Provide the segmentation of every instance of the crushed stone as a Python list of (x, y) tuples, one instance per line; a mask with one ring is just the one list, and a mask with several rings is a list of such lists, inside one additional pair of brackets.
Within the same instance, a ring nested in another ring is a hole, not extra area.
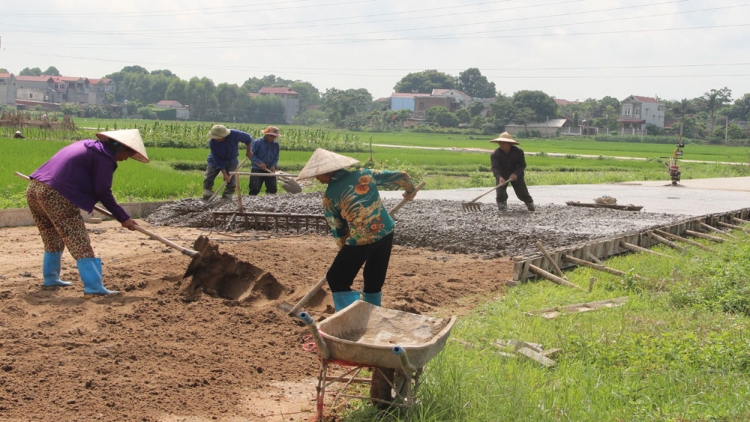
[[(492, 204), (484, 204), (478, 212), (464, 212), (460, 201), (440, 200), (415, 200), (401, 208), (395, 216), (397, 223), (394, 233), (394, 243), (406, 247), (424, 248), (462, 254), (479, 254), (487, 258), (533, 254), (538, 253), (534, 244), (539, 240), (549, 249), (555, 249), (617, 234), (639, 231), (671, 224), (688, 218), (689, 216), (554, 205), (537, 205), (537, 212), (528, 212), (523, 204), (509, 204), (508, 211), (500, 214)], [(212, 211), (232, 212), (237, 210), (237, 202), (223, 202), (215, 200), (208, 204), (199, 199), (185, 199), (161, 206), (145, 219), (153, 225), (205, 228), (211, 228), (213, 224)], [(243, 196), (243, 212), (304, 214), (323, 215), (322, 192), (272, 195), (256, 197)], [(384, 199), (385, 207), (390, 209), (399, 202), (394, 199)]]

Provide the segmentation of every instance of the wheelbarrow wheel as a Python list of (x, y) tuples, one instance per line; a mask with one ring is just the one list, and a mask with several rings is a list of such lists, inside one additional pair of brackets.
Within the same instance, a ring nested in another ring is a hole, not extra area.
[(388, 409), (393, 400), (392, 391), (392, 385), (394, 380), (395, 370), (390, 368), (373, 368), (370, 389), (370, 395), (372, 404), (382, 409)]

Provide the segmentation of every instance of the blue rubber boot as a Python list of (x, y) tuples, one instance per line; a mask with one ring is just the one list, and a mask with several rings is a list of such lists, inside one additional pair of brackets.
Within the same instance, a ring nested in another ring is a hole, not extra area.
[(347, 307), (356, 301), (360, 299), (360, 291), (349, 291), (345, 292), (332, 292), (336, 312), (340, 311)]
[(72, 285), (72, 283), (63, 281), (60, 278), (62, 252), (45, 252), (43, 258), (43, 287), (66, 287)]
[(111, 291), (105, 288), (104, 289), (102, 277), (103, 277), (101, 260), (100, 258), (85, 258), (77, 260), (78, 269), (81, 279), (84, 285), (84, 297), (88, 298), (98, 296), (102, 296), (119, 293), (119, 291)]
[(370, 293), (362, 292), (363, 300), (366, 302), (379, 307), (381, 306), (382, 296), (382, 290), (381, 292), (375, 293)]

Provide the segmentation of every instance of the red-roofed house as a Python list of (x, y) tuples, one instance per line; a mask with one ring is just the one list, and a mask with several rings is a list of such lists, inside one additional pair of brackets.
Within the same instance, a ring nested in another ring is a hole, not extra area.
[(287, 87), (263, 87), (258, 94), (262, 96), (272, 96), (279, 97), (285, 109), (284, 116), (286, 123), (291, 123), (293, 117), (299, 114), (299, 93), (290, 89)]
[(632, 95), (621, 101), (621, 115), (618, 120), (621, 124), (621, 131), (627, 134), (629, 130), (642, 132), (646, 129), (646, 125), (653, 124), (663, 130), (665, 126), (665, 105), (656, 99), (649, 97)]
[(16, 84), (16, 77), (11, 73), (0, 73), (0, 105), (15, 105), (17, 87)]
[(116, 87), (115, 83), (112, 79), (106, 78), (100, 79), (88, 79), (90, 88), (89, 95), (89, 104), (104, 104), (107, 94), (115, 95)]
[(19, 76), (16, 77), (16, 100), (39, 102), (58, 103), (65, 101), (67, 92), (67, 82), (58, 82), (49, 76)]

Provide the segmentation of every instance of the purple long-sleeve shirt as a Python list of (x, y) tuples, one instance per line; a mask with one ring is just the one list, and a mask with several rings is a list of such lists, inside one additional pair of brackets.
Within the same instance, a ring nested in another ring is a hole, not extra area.
[(115, 200), (111, 190), (114, 172), (117, 168), (117, 164), (114, 154), (98, 140), (83, 140), (67, 146), (62, 149), (48, 161), (31, 174), (30, 178), (46, 184), (54, 189), (76, 206), (87, 212), (92, 212), (96, 203), (101, 202), (104, 207), (111, 212), (119, 222), (123, 222), (131, 218), (128, 214)]

